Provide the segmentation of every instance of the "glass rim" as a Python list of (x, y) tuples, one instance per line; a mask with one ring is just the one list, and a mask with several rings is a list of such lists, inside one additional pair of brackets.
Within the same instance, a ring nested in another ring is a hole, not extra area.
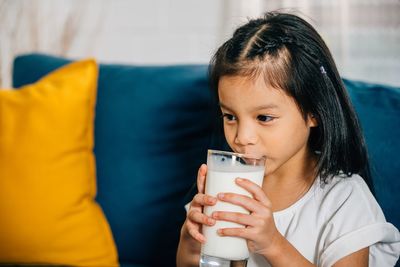
[(255, 157), (249, 154), (238, 153), (236, 152), (225, 151), (212, 149), (208, 149), (208, 154), (214, 153), (223, 154), (221, 155), (237, 156), (237, 157), (250, 159), (257, 160), (266, 160), (266, 157), (264, 156), (259, 157)]

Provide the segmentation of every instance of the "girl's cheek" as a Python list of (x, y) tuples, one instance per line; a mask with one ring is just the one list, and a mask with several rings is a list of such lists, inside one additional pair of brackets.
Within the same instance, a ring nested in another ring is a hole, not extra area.
[(225, 130), (225, 138), (228, 144), (232, 149), (234, 145), (235, 135), (236, 134), (229, 132), (231, 131), (227, 130), (229, 131)]

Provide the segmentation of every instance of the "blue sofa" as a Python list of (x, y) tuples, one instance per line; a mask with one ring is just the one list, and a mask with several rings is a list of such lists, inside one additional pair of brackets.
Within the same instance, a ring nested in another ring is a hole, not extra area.
[[(216, 118), (217, 106), (212, 93), (208, 88), (207, 73), (207, 65), (156, 66), (134, 66), (110, 64), (101, 64), (98, 86), (95, 126), (95, 152), (97, 164), (98, 195), (97, 200), (102, 207), (110, 224), (118, 250), (121, 267), (158, 266), (175, 266), (175, 254), (179, 238), (180, 227), (185, 217), (183, 206), (191, 197), (198, 167), (205, 161), (207, 148), (220, 148), (224, 146)], [(388, 220), (400, 228), (400, 210), (397, 205), (400, 201), (400, 162), (398, 154), (400, 150), (400, 88), (363, 83), (344, 79), (345, 83), (364, 129), (372, 166), (373, 181), (377, 198)], [(41, 54), (30, 54), (17, 57), (14, 62), (13, 71), (13, 86), (17, 87), (34, 82), (47, 73), (71, 61), (70, 60)]]

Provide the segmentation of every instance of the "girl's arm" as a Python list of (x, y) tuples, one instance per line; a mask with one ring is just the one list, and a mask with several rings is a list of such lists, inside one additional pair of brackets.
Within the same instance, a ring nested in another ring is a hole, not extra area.
[(190, 235), (186, 226), (186, 223), (184, 223), (181, 229), (180, 241), (179, 242), (177, 253), (176, 264), (177, 262), (177, 267), (198, 267), (199, 265), (200, 253), (200, 243), (196, 240)]
[(363, 267), (368, 267), (369, 263), (369, 247), (365, 247), (367, 248), (362, 249), (347, 256), (341, 259), (334, 264), (333, 267), (344, 267), (348, 266)]
[(292, 266), (294, 267), (299, 266), (306, 267), (317, 266), (310, 262), (289, 242), (281, 235), (275, 241), (275, 245), (270, 250), (260, 254), (265, 257), (268, 261), (273, 267), (286, 266)]
[[(284, 266), (317, 266), (314, 265), (306, 259), (282, 236), (275, 248), (271, 251), (263, 256), (267, 258), (270, 264), (275, 267)], [(350, 266), (355, 267), (368, 267), (369, 261), (369, 248), (367, 247), (351, 254), (341, 259), (331, 267), (346, 267)]]

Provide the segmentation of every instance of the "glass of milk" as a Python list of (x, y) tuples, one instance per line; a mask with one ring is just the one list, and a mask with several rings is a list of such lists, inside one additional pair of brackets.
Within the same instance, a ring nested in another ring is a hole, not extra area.
[[(252, 197), (250, 193), (235, 183), (235, 178), (246, 178), (261, 186), (263, 181), (265, 166), (265, 158), (252, 158), (246, 155), (224, 151), (208, 150), (207, 164), (208, 168), (205, 187), (205, 194), (216, 197), (218, 193), (225, 192), (230, 192), (245, 195)], [(202, 233), (206, 238), (206, 242), (201, 246), (200, 267), (231, 266), (246, 266), (249, 253), (246, 240), (238, 237), (222, 237), (218, 235), (217, 230), (221, 228), (236, 228), (245, 226), (235, 223), (217, 220), (213, 226), (202, 225)], [(250, 212), (240, 206), (220, 201), (213, 206), (205, 206), (203, 212), (209, 217), (215, 211), (225, 211), (246, 213)]]

